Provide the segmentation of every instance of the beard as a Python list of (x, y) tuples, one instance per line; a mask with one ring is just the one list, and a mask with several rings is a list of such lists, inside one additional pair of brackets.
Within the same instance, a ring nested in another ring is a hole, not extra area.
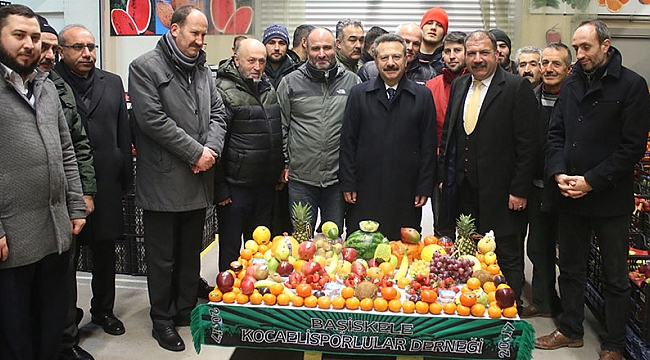
[(4, 64), (8, 67), (15, 71), (22, 76), (26, 76), (30, 74), (35, 70), (40, 59), (38, 58), (34, 59), (32, 62), (25, 65), (18, 63), (8, 52), (2, 43), (0, 41), (0, 62)]

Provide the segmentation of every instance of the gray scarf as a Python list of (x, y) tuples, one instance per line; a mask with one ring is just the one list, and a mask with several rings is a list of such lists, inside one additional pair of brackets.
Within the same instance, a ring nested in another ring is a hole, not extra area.
[(195, 66), (199, 57), (198, 52), (196, 56), (191, 58), (183, 54), (179, 49), (173, 37), (170, 32), (167, 32), (163, 38), (166, 42), (172, 51), (178, 64), (186, 71), (190, 73)]

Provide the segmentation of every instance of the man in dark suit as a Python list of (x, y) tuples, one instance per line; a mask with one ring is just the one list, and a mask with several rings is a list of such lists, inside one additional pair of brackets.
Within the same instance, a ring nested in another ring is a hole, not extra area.
[(437, 145), (435, 111), (432, 95), (428, 88), (418, 85), (404, 76), (406, 69), (406, 44), (403, 38), (394, 34), (385, 34), (375, 40), (374, 53), (379, 77), (352, 87), (346, 106), (341, 133), (341, 143), (339, 163), (339, 179), (346, 203), (354, 204), (349, 213), (347, 233), (357, 230), (359, 220), (372, 219), (381, 223), (380, 231), (390, 239), (400, 239), (400, 227), (420, 228), (422, 208), (432, 194), (435, 176), (435, 159)]
[(492, 33), (476, 30), (465, 38), (466, 64), (469, 72), (452, 83), (449, 102), (441, 138), (439, 171), (443, 174), (443, 215), (447, 222), (452, 221), (460, 214), (469, 214), (475, 218), (479, 234), (494, 229), (497, 245), (496, 251), (500, 266), (519, 303), (523, 280), (524, 261), (523, 246), (527, 220), (526, 213), (527, 199), (532, 188), (532, 180), (535, 167), (537, 103), (528, 80), (505, 71), (498, 65), (496, 39)]
[(96, 48), (95, 38), (90, 31), (81, 25), (71, 25), (64, 28), (59, 35), (62, 61), (54, 67), (73, 90), (79, 114), (93, 149), (97, 186), (97, 192), (94, 199), (95, 211), (89, 216), (87, 225), (77, 238), (77, 244), (89, 244), (92, 252), (92, 286), (93, 296), (91, 303), (92, 322), (102, 326), (105, 332), (114, 335), (122, 335), (125, 331), (124, 325), (113, 313), (115, 294), (115, 242), (124, 232), (121, 196), (130, 188), (132, 182), (131, 137), (122, 81), (117, 75), (95, 68)]
[(647, 83), (642, 77), (622, 65), (622, 57), (619, 51), (611, 45), (609, 30), (602, 21), (592, 20), (581, 23), (573, 35), (573, 46), (576, 51), (577, 62), (564, 82), (554, 108), (549, 129), (549, 143), (546, 159), (546, 176), (556, 182), (562, 194), (558, 207), (559, 276), (558, 280), (563, 311), (558, 318), (558, 328), (550, 334), (535, 340), (535, 347), (549, 350), (565, 347), (583, 347), (584, 300), (586, 285), (586, 278), (592, 234), (596, 236), (602, 258), (602, 289), (605, 305), (605, 331), (601, 338), (600, 360), (620, 360), (626, 346), (626, 321), (629, 315), (628, 244), (630, 217), (634, 207), (634, 166), (643, 155), (647, 139), (650, 102)]

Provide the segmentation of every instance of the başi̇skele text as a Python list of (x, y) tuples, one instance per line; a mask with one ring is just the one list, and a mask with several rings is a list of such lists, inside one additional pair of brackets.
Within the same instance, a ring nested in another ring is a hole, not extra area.
[(532, 326), (524, 321), (482, 319), (482, 320), (453, 317), (431, 316), (399, 316), (386, 313), (311, 310), (233, 305), (199, 305), (193, 313), (191, 326), (196, 351), (200, 351), (201, 345), (212, 345), (257, 348), (272, 348), (347, 354), (401, 355), (452, 358), (515, 359), (530, 359), (532, 346), (528, 343), (534, 338)]

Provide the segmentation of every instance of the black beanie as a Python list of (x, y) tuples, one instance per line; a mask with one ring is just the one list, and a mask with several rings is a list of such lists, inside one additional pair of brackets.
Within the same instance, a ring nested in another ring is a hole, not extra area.
[(48, 32), (46, 33), (51, 33), (58, 37), (58, 33), (56, 31), (48, 22), (46, 18), (38, 14), (37, 15), (40, 26), (40, 29), (41, 33)]
[(505, 42), (508, 48), (511, 49), (511, 40), (507, 34), (502, 30), (498, 29), (492, 29), (488, 31), (493, 34), (495, 37), (497, 41), (501, 41)]

